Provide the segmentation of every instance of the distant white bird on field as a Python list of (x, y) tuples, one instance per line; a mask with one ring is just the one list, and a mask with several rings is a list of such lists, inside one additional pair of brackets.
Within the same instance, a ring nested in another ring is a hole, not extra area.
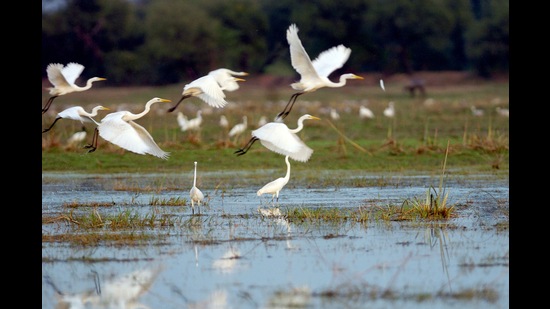
[(82, 126), (82, 129), (74, 133), (68, 138), (67, 142), (67, 146), (72, 146), (77, 144), (86, 139), (87, 133), (85, 126)]
[(509, 109), (507, 108), (502, 108), (497, 106), (496, 108), (495, 108), (498, 114), (499, 115), (505, 117), (509, 117)]
[(196, 117), (188, 120), (187, 123), (187, 130), (199, 130), (201, 125), (203, 121), (202, 114), (202, 110), (198, 110), (196, 114)]
[(196, 202), (200, 214), (200, 206), (204, 198), (204, 195), (200, 189), (196, 186), (197, 172), (197, 163), (195, 160), (194, 165), (194, 172), (193, 185), (191, 189), (190, 190), (190, 197), (192, 209), (192, 214), (194, 214), (195, 204)]
[(395, 115), (395, 105), (393, 101), (391, 101), (388, 103), (388, 107), (385, 108), (383, 112), (383, 115), (389, 118), (393, 118)]
[(225, 115), (221, 115), (220, 117), (219, 124), (222, 128), (227, 129), (228, 129), (229, 125), (229, 123)]
[(470, 109), (471, 111), (473, 116), (478, 117), (480, 117), (484, 115), (484, 111), (481, 109), (479, 109), (472, 105), (471, 107), (470, 105)]
[(313, 152), (298, 136), (297, 133), (301, 131), (304, 126), (303, 122), (308, 119), (315, 120), (320, 120), (320, 118), (306, 114), (300, 117), (297, 122), (298, 126), (294, 129), (289, 129), (286, 124), (276, 121), (270, 122), (259, 128), (252, 131), (252, 137), (244, 147), (234, 152), (238, 156), (243, 155), (247, 152), (255, 141), (260, 140), (262, 145), (272, 151), (289, 157), (294, 160), (304, 162), (308, 161)]
[(361, 119), (370, 118), (368, 119), (373, 119), (375, 116), (373, 112), (368, 108), (362, 105), (359, 109), (359, 116)]
[(384, 81), (381, 79), (380, 80), (380, 87), (381, 87), (384, 92), (385, 90)]
[(312, 92), (324, 87), (343, 87), (346, 83), (346, 79), (363, 79), (363, 77), (350, 73), (342, 74), (336, 84), (327, 78), (334, 71), (342, 67), (348, 59), (351, 53), (351, 49), (341, 45), (336, 46), (322, 52), (318, 56), (315, 60), (311, 61), (298, 36), (298, 29), (295, 24), (291, 24), (287, 30), (286, 36), (288, 41), (291, 59), (291, 63), (294, 69), (300, 74), (301, 78), (299, 82), (292, 83), (291, 87), (299, 92), (293, 94), (282, 112), (275, 117), (275, 121), (279, 121), (285, 118), (291, 110), (298, 96), (302, 94)]
[(109, 108), (99, 105), (93, 108), (91, 113), (86, 112), (82, 106), (76, 106), (70, 107), (58, 113), (54, 121), (48, 128), (43, 130), (42, 133), (49, 131), (55, 124), (55, 123), (61, 119), (69, 119), (79, 121), (83, 124), (86, 122), (94, 122), (95, 124), (99, 124), (92, 118), (97, 116), (99, 110), (109, 110)]
[(165, 102), (172, 102), (169, 100), (156, 97), (150, 100), (146, 103), (144, 111), (138, 114), (127, 111), (119, 111), (108, 114), (103, 118), (94, 131), (94, 136), (91, 143), (84, 148), (90, 148), (89, 152), (95, 151), (97, 147), (97, 135), (114, 144), (120, 147), (135, 153), (144, 155), (149, 154), (166, 160), (170, 154), (161, 149), (156, 143), (148, 131), (134, 121), (143, 117), (150, 111), (151, 107), (154, 103)]
[(285, 155), (285, 160), (287, 167), (286, 176), (278, 178), (268, 183), (261, 188), (257, 192), (257, 196), (260, 196), (264, 194), (272, 194), (272, 203), (275, 198), (278, 203), (279, 193), (285, 185), (289, 182), (290, 176), (291, 166), (289, 160), (289, 155)]
[(75, 84), (76, 80), (80, 75), (84, 69), (84, 65), (72, 62), (64, 66), (59, 63), (50, 63), (46, 69), (49, 82), (54, 86), (52, 87), (46, 88), (51, 96), (42, 109), (42, 114), (44, 114), (49, 108), (55, 98), (61, 95), (65, 95), (74, 92), (79, 92), (87, 90), (91, 88), (93, 82), (106, 80), (106, 78), (94, 77), (88, 79), (85, 86), (79, 86)]
[[(226, 71), (213, 70), (208, 74), (199, 78), (184, 86), (181, 98), (176, 104), (176, 105), (168, 109), (168, 113), (174, 111), (183, 100), (190, 97), (196, 97), (213, 107), (220, 108), (224, 107), (227, 103), (225, 96), (224, 90), (229, 91), (233, 91), (239, 88), (237, 82), (246, 80), (234, 77)], [(249, 74), (244, 72), (240, 73)]]
[(183, 112), (178, 112), (177, 115), (177, 122), (182, 132), (187, 130), (187, 126), (188, 120), (187, 116), (182, 113)]
[(260, 127), (264, 125), (268, 122), (267, 119), (267, 117), (265, 116), (261, 116), (261, 117), (258, 122), (257, 125), (257, 127)]
[(330, 112), (330, 116), (332, 120), (338, 120), (340, 119), (340, 115), (339, 114), (336, 110), (337, 109), (331, 108)]
[(241, 134), (246, 130), (248, 125), (247, 121), (247, 117), (245, 114), (242, 118), (242, 122), (237, 124), (232, 127), (228, 134), (231, 137), (238, 136)]

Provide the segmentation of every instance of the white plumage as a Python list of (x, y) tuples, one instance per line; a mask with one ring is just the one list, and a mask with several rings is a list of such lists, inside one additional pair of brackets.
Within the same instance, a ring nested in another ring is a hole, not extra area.
[(70, 107), (58, 113), (54, 121), (48, 128), (43, 130), (42, 133), (49, 131), (55, 124), (58, 120), (63, 119), (69, 119), (79, 121), (83, 124), (86, 122), (93, 122), (96, 124), (98, 124), (93, 117), (97, 116), (99, 110), (108, 110), (110, 109), (103, 106), (99, 105), (93, 108), (91, 113), (86, 112), (82, 106), (76, 106)]
[[(146, 115), (150, 110), (152, 104), (160, 102), (172, 102), (169, 100), (156, 97), (146, 103), (144, 111), (138, 114), (135, 114), (128, 111), (120, 111), (108, 114), (101, 121), (97, 127), (100, 136), (106, 140), (120, 147), (135, 153), (144, 155), (149, 154), (166, 160), (170, 154), (161, 149), (156, 143), (148, 131), (134, 121)], [(96, 145), (89, 145), (90, 152), (95, 151)]]
[(268, 183), (261, 188), (257, 191), (257, 195), (260, 196), (264, 194), (272, 194), (272, 202), (275, 198), (278, 203), (279, 193), (285, 185), (289, 182), (290, 176), (291, 166), (289, 160), (289, 155), (285, 155), (285, 160), (287, 167), (286, 176), (278, 178)]
[(247, 122), (247, 117), (245, 114), (242, 118), (242, 122), (237, 124), (231, 128), (231, 129), (228, 134), (230, 137), (237, 136), (243, 133), (247, 128), (248, 123)]
[(298, 29), (295, 24), (291, 24), (287, 30), (286, 35), (290, 53), (292, 66), (300, 75), (300, 81), (291, 84), (292, 88), (298, 91), (292, 95), (284, 110), (277, 115), (275, 120), (284, 119), (291, 110), (298, 96), (304, 93), (311, 92), (324, 87), (341, 87), (345, 85), (347, 79), (362, 79), (364, 78), (351, 73), (342, 74), (336, 84), (327, 78), (335, 70), (341, 68), (348, 59), (351, 53), (351, 49), (341, 44), (321, 52), (315, 60), (311, 61), (298, 36)]
[(93, 82), (98, 81), (106, 80), (106, 78), (97, 77), (93, 77), (87, 80), (85, 86), (79, 86), (75, 84), (76, 80), (80, 75), (84, 69), (84, 65), (72, 62), (65, 65), (58, 63), (50, 63), (46, 69), (49, 82), (54, 86), (46, 88), (51, 96), (42, 109), (42, 114), (44, 114), (49, 108), (54, 99), (58, 96), (74, 92), (79, 92), (87, 90), (91, 88)]
[(393, 118), (395, 115), (395, 106), (393, 101), (391, 101), (388, 103), (388, 107), (385, 108), (383, 112), (383, 115), (389, 118)]
[[(200, 189), (196, 186), (197, 172), (197, 163), (195, 160), (194, 165), (194, 172), (193, 185), (189, 192), (190, 196), (191, 203), (192, 209), (192, 213), (194, 214), (195, 203), (197, 203), (197, 206), (200, 207), (201, 204), (204, 198), (204, 195)], [(199, 208), (199, 212), (200, 212), (200, 208)]]
[(361, 119), (370, 118), (368, 119), (373, 119), (375, 116), (373, 112), (368, 108), (364, 106), (360, 106), (359, 111), (359, 116)]
[(320, 118), (306, 114), (299, 118), (297, 122), (298, 126), (294, 129), (289, 129), (286, 124), (279, 122), (270, 122), (259, 128), (252, 131), (252, 137), (244, 148), (239, 149), (235, 153), (238, 155), (242, 155), (247, 152), (255, 141), (260, 140), (261, 144), (272, 151), (289, 157), (294, 160), (304, 162), (308, 161), (313, 152), (297, 135), (304, 127), (303, 122), (308, 119), (316, 120), (320, 120)]

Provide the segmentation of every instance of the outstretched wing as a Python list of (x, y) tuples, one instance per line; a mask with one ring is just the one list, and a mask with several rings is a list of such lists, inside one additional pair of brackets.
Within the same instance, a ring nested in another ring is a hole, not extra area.
[(322, 52), (319, 55), (312, 63), (313, 67), (320, 76), (327, 77), (334, 71), (342, 67), (349, 58), (352, 49), (346, 47), (343, 45), (338, 45)]

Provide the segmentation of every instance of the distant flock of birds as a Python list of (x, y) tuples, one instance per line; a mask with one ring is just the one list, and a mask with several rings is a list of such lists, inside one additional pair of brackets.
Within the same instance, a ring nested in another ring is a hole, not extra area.
[[(308, 161), (313, 152), (296, 134), (303, 129), (305, 120), (319, 120), (320, 118), (307, 114), (303, 115), (299, 118), (295, 129), (290, 129), (283, 121), (291, 111), (298, 97), (303, 94), (313, 92), (324, 87), (343, 87), (348, 79), (363, 79), (363, 77), (350, 73), (342, 74), (337, 82), (333, 82), (327, 78), (334, 71), (342, 67), (351, 54), (351, 49), (341, 44), (320, 53), (317, 58), (311, 61), (298, 36), (298, 27), (294, 23), (287, 28), (286, 36), (289, 47), (292, 67), (300, 74), (300, 80), (289, 85), (295, 90), (283, 110), (277, 114), (271, 123), (264, 117), (258, 128), (251, 132), (252, 136), (244, 147), (235, 151), (236, 156), (244, 155), (257, 140), (267, 149), (284, 156), (287, 167), (286, 175), (270, 182), (257, 191), (257, 195), (272, 194), (271, 201), (278, 201), (279, 193), (290, 179), (290, 159), (302, 162)], [(155, 97), (146, 102), (143, 112), (137, 114), (124, 110), (110, 113), (98, 122), (94, 118), (102, 111), (110, 109), (100, 105), (93, 108), (89, 113), (80, 106), (71, 107), (59, 112), (51, 125), (41, 132), (46, 134), (61, 118), (96, 124), (91, 143), (84, 146), (90, 154), (97, 149), (98, 135), (107, 141), (129, 151), (143, 155), (147, 154), (167, 160), (170, 154), (160, 148), (146, 129), (135, 122), (147, 114), (153, 104), (171, 102), (171, 100)], [(221, 67), (185, 85), (180, 98), (167, 112), (173, 112), (184, 99), (192, 97), (199, 98), (211, 107), (222, 108), (227, 104), (224, 91), (232, 92), (240, 88), (238, 82), (246, 81), (241, 77), (249, 75), (245, 72), (238, 72)], [(48, 79), (53, 86), (48, 88), (50, 96), (42, 109), (42, 114), (48, 111), (55, 98), (75, 92), (85, 91), (91, 88), (94, 82), (107, 80), (106, 78), (96, 77), (88, 79), (85, 86), (79, 86), (74, 83), (84, 69), (83, 65), (72, 62), (65, 66), (58, 63), (49, 64), (46, 70)], [(202, 111), (198, 110), (196, 118), (189, 119), (179, 111), (177, 115), (177, 122), (182, 130), (197, 130), (202, 122)], [(190, 192), (193, 214), (196, 203), (199, 207), (205, 197), (196, 185), (197, 162), (194, 162), (194, 175), (193, 186)], [(247, 129), (248, 117), (244, 116), (241, 122), (228, 131), (229, 136), (239, 135)], [(361, 106), (359, 114), (362, 119), (373, 118), (375, 114), (365, 106)], [(394, 117), (395, 113), (394, 103), (390, 101), (383, 113), (387, 117)], [(222, 114), (219, 125), (228, 128), (227, 119)], [(334, 108), (331, 113), (332, 120), (337, 120), (339, 116)], [(85, 127), (74, 139), (85, 138)], [(382, 79), (379, 86), (385, 91)]]

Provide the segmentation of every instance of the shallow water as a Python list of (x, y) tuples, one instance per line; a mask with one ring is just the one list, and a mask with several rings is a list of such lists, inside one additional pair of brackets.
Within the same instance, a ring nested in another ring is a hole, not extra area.
[[(208, 205), (201, 206), (199, 215), (191, 215), (190, 206), (151, 206), (153, 198), (188, 198), (188, 179), (175, 175), (90, 175), (43, 173), (42, 204), (43, 217), (71, 212), (91, 213), (92, 207), (66, 208), (67, 203), (114, 203), (109, 207), (96, 207), (101, 216), (129, 211), (142, 215), (153, 213), (173, 219), (171, 226), (127, 231), (138, 235), (150, 234), (159, 236), (140, 245), (117, 245), (109, 241), (85, 247), (65, 242), (44, 242), (42, 248), (42, 308), (53, 308), (65, 304), (69, 308), (127, 308), (131, 302), (153, 308), (480, 308), (509, 308), (509, 229), (498, 227), (508, 221), (509, 179), (490, 175), (452, 176), (445, 178), (445, 189), (449, 196), (448, 203), (455, 206), (460, 217), (443, 222), (370, 221), (366, 223), (292, 223), (283, 218), (262, 217), (256, 209), (273, 207), (268, 196), (257, 197), (256, 192), (265, 182), (261, 180), (244, 180), (246, 175), (201, 173), (202, 191), (207, 195)], [(358, 175), (382, 184), (363, 187), (310, 185), (290, 182), (281, 192), (278, 204), (281, 209), (331, 207), (354, 209), (402, 204), (405, 199), (425, 197), (427, 188), (438, 185), (438, 177), (419, 175), (398, 175), (390, 177), (377, 175)], [(91, 232), (60, 221), (43, 225), (43, 236)], [(186, 187), (161, 192), (121, 190), (121, 184), (141, 188), (158, 187), (163, 186)], [(216, 182), (233, 178), (235, 185), (216, 189)]]

